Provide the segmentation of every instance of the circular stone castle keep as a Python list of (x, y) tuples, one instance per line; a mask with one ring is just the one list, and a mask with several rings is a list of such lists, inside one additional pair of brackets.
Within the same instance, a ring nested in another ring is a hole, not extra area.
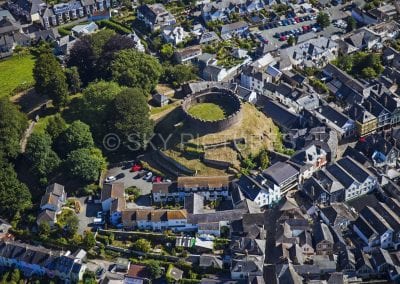
[[(186, 122), (192, 129), (203, 132), (212, 133), (219, 132), (227, 129), (241, 120), (242, 116), (242, 106), (239, 98), (232, 90), (220, 87), (211, 87), (189, 95), (185, 97), (182, 106)], [(209, 120), (203, 116), (203, 117), (194, 116), (194, 115), (190, 113), (190, 109), (194, 106), (199, 104), (214, 104), (220, 107), (224, 113), (224, 118), (213, 120)]]

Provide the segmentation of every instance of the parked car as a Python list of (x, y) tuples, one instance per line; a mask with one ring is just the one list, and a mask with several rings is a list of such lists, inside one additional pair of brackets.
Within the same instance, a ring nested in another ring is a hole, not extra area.
[(154, 183), (158, 183), (162, 182), (162, 177), (158, 176), (155, 176), (153, 180), (151, 181)]
[(139, 164), (134, 164), (131, 168), (130, 172), (137, 172), (141, 170), (142, 170), (142, 166)]
[(151, 180), (151, 179), (153, 175), (153, 174), (151, 171), (147, 173), (143, 178), (143, 179), (147, 181), (150, 180)]
[(116, 180), (117, 178), (114, 176), (108, 176), (110, 177), (106, 177), (105, 181), (106, 183), (110, 183)]
[(279, 40), (282, 41), (286, 41), (287, 39), (287, 37), (285, 36), (281, 36)]
[(143, 177), (147, 174), (147, 171), (146, 170), (143, 170), (139, 171), (136, 175), (135, 177), (134, 175), (134, 179), (139, 179)]
[(119, 174), (114, 177), (118, 180), (119, 179), (121, 179), (125, 177), (125, 174), (123, 173), (119, 173)]

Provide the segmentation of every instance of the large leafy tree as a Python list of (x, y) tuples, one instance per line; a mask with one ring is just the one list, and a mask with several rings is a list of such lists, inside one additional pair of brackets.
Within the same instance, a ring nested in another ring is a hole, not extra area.
[(328, 14), (323, 12), (320, 12), (317, 16), (316, 22), (323, 28), (325, 28), (329, 26), (330, 24), (330, 18)]
[(132, 49), (127, 50), (123, 50), (117, 53), (111, 67), (113, 79), (122, 85), (140, 88), (148, 92), (154, 89), (162, 73), (162, 67), (156, 58), (150, 55), (144, 54)]
[(177, 87), (188, 81), (193, 80), (197, 78), (196, 74), (197, 72), (193, 66), (189, 65), (178, 64), (173, 66), (171, 65), (166, 67), (164, 71), (163, 78), (164, 81)]
[(83, 121), (89, 125), (93, 133), (101, 135), (104, 131), (107, 125), (107, 121), (111, 114), (113, 102), (118, 93), (122, 90), (117, 83), (113, 82), (98, 81), (100, 82), (91, 83), (83, 92), (83, 104), (82, 104), (84, 116), (82, 116)]
[(18, 180), (17, 175), (13, 167), (8, 163), (4, 161), (0, 161), (0, 216), (8, 218), (15, 216), (19, 212), (21, 212), (31, 207), (32, 206), (31, 199), (31, 195), (26, 185), (22, 183)]
[(65, 70), (69, 91), (74, 94), (78, 93), (80, 91), (81, 87), (81, 82), (79, 74), (78, 69), (76, 66), (72, 66), (72, 67)]
[(132, 49), (135, 47), (135, 43), (133, 39), (126, 36), (118, 35), (114, 35), (107, 41), (103, 47), (101, 55), (98, 61), (98, 68), (102, 78), (106, 79), (110, 79), (112, 75), (112, 72), (110, 67), (112, 62), (114, 59), (116, 53), (122, 50), (127, 49)]
[(151, 138), (153, 131), (154, 124), (149, 117), (149, 111), (146, 99), (141, 89), (136, 88), (130, 88), (122, 91), (116, 98), (114, 104), (114, 118), (115, 126), (120, 133), (135, 140), (141, 147), (145, 147), (147, 140)]
[(86, 84), (92, 81), (97, 78), (97, 62), (102, 52), (104, 46), (109, 39), (115, 35), (114, 31), (108, 30), (102, 30), (97, 33), (90, 35), (85, 36), (79, 39), (74, 45), (71, 49), (67, 62), (68, 66), (76, 66), (78, 69), (80, 77), (83, 83)]
[(26, 128), (28, 127), (28, 121), (26, 115), (19, 111), (18, 107), (13, 104), (6, 98), (2, 98), (0, 101), (0, 154), (5, 158), (15, 158), (20, 151), (20, 141)]
[(94, 146), (94, 142), (93, 139), (92, 134), (88, 125), (78, 120), (72, 123), (63, 134), (59, 136), (58, 148), (61, 153), (66, 154), (74, 150), (82, 148), (90, 148)]
[(87, 182), (91, 182), (98, 179), (101, 171), (106, 168), (106, 162), (100, 150), (96, 148), (92, 148), (88, 149), (86, 148), (82, 148), (73, 151), (69, 154), (66, 162), (69, 172), (72, 177), (80, 179)]
[(46, 131), (50, 136), (53, 140), (55, 139), (62, 133), (67, 129), (67, 125), (65, 121), (61, 116), (60, 114), (56, 114), (55, 116), (50, 117), (47, 124)]
[(52, 149), (52, 141), (50, 137), (47, 133), (34, 133), (30, 136), (26, 150), (27, 159), (28, 158), (32, 165), (32, 169), (35, 174), (40, 177), (46, 177), (54, 171), (60, 165), (61, 161), (57, 155)]
[(53, 54), (46, 52), (39, 55), (39, 56), (36, 60), (33, 72), (34, 77), (35, 81), (35, 87), (36, 91), (40, 94), (45, 95), (52, 99), (55, 106), (60, 107), (65, 106), (67, 101), (68, 91), (68, 86), (66, 81), (66, 77), (63, 70), (61, 66)]

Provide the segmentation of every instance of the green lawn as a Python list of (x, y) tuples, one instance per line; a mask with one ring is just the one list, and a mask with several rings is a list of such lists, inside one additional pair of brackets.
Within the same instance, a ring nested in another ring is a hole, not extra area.
[(218, 105), (213, 103), (201, 103), (193, 106), (188, 110), (189, 114), (196, 117), (201, 118), (201, 119), (210, 121), (223, 119), (225, 116), (224, 110)]
[(18, 86), (28, 85), (32, 84), (34, 80), (33, 77), (34, 57), (31, 55), (16, 55), (12, 57), (4, 60), (0, 60), (0, 97), (7, 96)]

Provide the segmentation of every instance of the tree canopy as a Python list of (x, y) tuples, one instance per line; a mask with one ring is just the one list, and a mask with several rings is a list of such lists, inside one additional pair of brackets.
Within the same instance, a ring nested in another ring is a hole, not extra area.
[(112, 73), (112, 78), (121, 85), (140, 88), (148, 92), (154, 89), (162, 73), (162, 67), (156, 58), (150, 55), (142, 53), (132, 49), (127, 50), (123, 50), (117, 53), (111, 67)]
[(163, 80), (168, 83), (174, 85), (172, 86), (177, 87), (191, 80), (193, 80), (197, 78), (196, 73), (197, 73), (194, 67), (191, 65), (178, 64), (173, 66), (171, 65), (168, 66), (164, 69)]
[(12, 165), (4, 161), (0, 161), (0, 216), (10, 218), (14, 216), (19, 212), (29, 209), (32, 205), (31, 200), (31, 195), (26, 185), (22, 183), (18, 180), (17, 175)]
[(65, 154), (77, 149), (84, 148), (89, 148), (94, 147), (94, 143), (93, 139), (92, 134), (88, 125), (78, 120), (73, 122), (61, 136), (59, 140), (60, 146), (60, 152)]
[(56, 169), (57, 169), (61, 162), (61, 161), (57, 155), (52, 149), (52, 141), (50, 136), (46, 133), (33, 133), (30, 137), (27, 145), (25, 154), (32, 165), (32, 171), (39, 177), (46, 177)]
[(149, 110), (146, 99), (141, 90), (137, 88), (130, 88), (124, 90), (117, 95), (114, 104), (114, 120), (116, 129), (121, 133), (127, 137), (133, 137), (130, 135), (134, 135), (134, 139), (141, 147), (145, 147), (147, 140), (151, 138), (153, 131), (154, 124), (149, 117)]
[(39, 55), (39, 56), (36, 60), (35, 65), (33, 71), (35, 82), (35, 89), (39, 94), (48, 96), (49, 98), (53, 100), (53, 104), (58, 108), (66, 105), (67, 101), (68, 93), (68, 86), (66, 81), (66, 77), (63, 70), (61, 66), (53, 54), (48, 52), (46, 52)]
[(20, 141), (25, 131), (28, 126), (28, 121), (26, 115), (19, 110), (17, 106), (16, 106), (8, 100), (9, 99), (5, 97), (0, 99), (0, 153), (6, 158), (15, 158), (21, 150)]
[(73, 151), (69, 154), (66, 162), (69, 173), (72, 177), (78, 178), (84, 181), (89, 182), (96, 181), (99, 177), (100, 173), (106, 166), (106, 162), (100, 150), (96, 148), (82, 148)]
[(92, 83), (83, 91), (83, 95), (82, 114), (82, 118), (85, 123), (89, 124), (91, 128), (93, 133), (99, 134), (104, 132), (105, 128), (107, 128), (108, 119), (111, 115), (112, 107), (114, 99), (121, 90), (118, 84), (114, 82), (99, 81)]
[(317, 16), (316, 22), (323, 28), (325, 28), (329, 26), (330, 24), (330, 18), (328, 14), (323, 12), (320, 12)]

